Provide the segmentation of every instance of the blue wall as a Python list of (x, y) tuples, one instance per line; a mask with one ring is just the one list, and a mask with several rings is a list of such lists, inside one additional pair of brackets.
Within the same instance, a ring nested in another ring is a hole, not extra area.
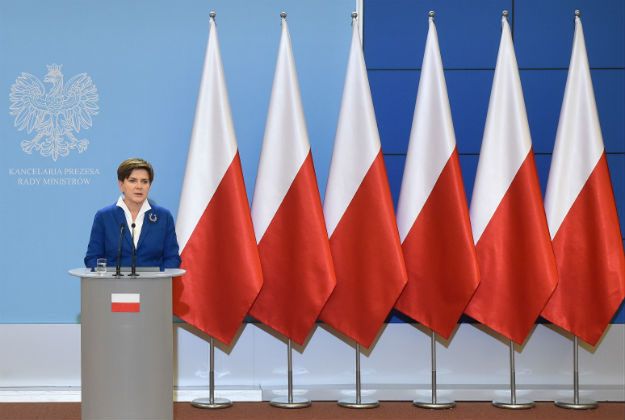
[[(168, 0), (58, 0), (0, 1), (0, 165), (0, 220), (2, 273), (0, 277), (0, 323), (76, 323), (80, 311), (79, 280), (68, 275), (67, 269), (81, 267), (95, 210), (114, 202), (119, 195), (115, 171), (122, 159), (137, 155), (152, 161), (157, 171), (150, 197), (176, 214), (208, 33), (209, 10), (215, 9), (225, 71), (247, 189), (252, 195), (280, 36), (280, 11), (286, 10), (319, 184), (325, 188), (351, 36), (351, 14), (356, 0), (321, 0), (304, 2), (296, 0), (187, 0), (181, 3)], [(81, 131), (79, 137), (89, 139), (88, 149), (80, 154), (75, 151), (56, 161), (33, 152), (30, 156), (21, 150), (20, 142), (35, 136), (16, 129), (9, 111), (9, 90), (23, 71), (43, 80), (47, 64), (61, 64), (66, 83), (75, 74), (87, 72), (99, 90), (99, 110), (90, 129)], [(68, 171), (72, 168), (88, 168), (98, 174), (81, 176), (17, 175), (27, 169)], [(88, 179), (89, 185), (18, 185), (20, 177), (41, 181), (50, 178)]]
[[(117, 199), (115, 170), (121, 159), (138, 154), (153, 162), (157, 171), (151, 197), (176, 214), (207, 36), (209, 10), (216, 9), (222, 53), (248, 193), (253, 191), (279, 37), (281, 9), (287, 12), (316, 169), (323, 195), (330, 161), (351, 32), (350, 15), (356, 0), (189, 0), (180, 3), (167, 0), (58, 0), (0, 1), (0, 82), (4, 111), (0, 112), (0, 217), (2, 274), (0, 278), (0, 323), (76, 323), (80, 312), (78, 281), (65, 273), (70, 268), (81, 266), (94, 212)], [(541, 181), (547, 178), (573, 37), (573, 9), (581, 9), (603, 132), (621, 220), (625, 220), (625, 7), (622, 0), (587, 1), (489, 0), (365, 0), (365, 54), (393, 195), (398, 196), (427, 29), (427, 11), (435, 12), (467, 194), (471, 195), (500, 35), (501, 9), (509, 9)], [(90, 141), (87, 151), (56, 159), (22, 152), (20, 141), (35, 136), (16, 129), (9, 111), (9, 90), (23, 71), (43, 79), (48, 64), (62, 64), (65, 79), (86, 71), (98, 87), (100, 109), (91, 128), (78, 133)], [(18, 185), (18, 179), (66, 178), (88, 180), (84, 185)], [(63, 175), (19, 175), (19, 170), (61, 171)], [(70, 175), (72, 168), (89, 169), (91, 175)], [(625, 322), (623, 309), (615, 321)]]
[[(581, 10), (594, 87), (615, 196), (623, 233), (625, 225), (625, 3), (621, 0), (473, 0), (416, 1), (412, 0), (365, 0), (364, 46), (373, 98), (395, 204), (399, 194), (428, 25), (428, 11), (434, 10), (463, 173), (467, 196), (470, 201), (479, 155), (501, 30), (501, 10), (508, 10), (522, 82), (538, 172), (544, 192), (546, 185), (571, 52), (574, 27), (574, 9)], [(625, 323), (624, 305), (612, 322)]]

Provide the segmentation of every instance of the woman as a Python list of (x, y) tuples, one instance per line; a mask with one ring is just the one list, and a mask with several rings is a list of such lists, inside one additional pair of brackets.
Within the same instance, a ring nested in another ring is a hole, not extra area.
[(169, 211), (148, 201), (148, 194), (154, 178), (154, 172), (150, 163), (137, 157), (126, 160), (119, 165), (117, 172), (118, 182), (121, 194), (116, 204), (103, 208), (96, 213), (93, 224), (87, 252), (84, 260), (86, 267), (94, 268), (98, 258), (106, 258), (108, 266), (116, 265), (121, 233), (121, 266), (131, 267), (132, 243), (133, 238), (136, 249), (136, 267), (178, 268), (181, 262), (173, 218)]

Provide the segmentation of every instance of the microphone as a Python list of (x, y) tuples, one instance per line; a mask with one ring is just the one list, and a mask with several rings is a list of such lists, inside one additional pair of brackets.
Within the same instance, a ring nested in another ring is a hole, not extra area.
[(124, 275), (122, 274), (121, 273), (121, 261), (122, 247), (123, 235), (125, 224), (121, 223), (120, 227), (120, 231), (118, 245), (117, 261), (116, 266), (116, 271), (114, 275), (114, 277), (120, 277)]
[(134, 238), (134, 230), (136, 226), (137, 225), (133, 222), (131, 226), (132, 230), (131, 235), (132, 251), (131, 268), (131, 272), (128, 276), (135, 277), (139, 276), (136, 272), (136, 248)]

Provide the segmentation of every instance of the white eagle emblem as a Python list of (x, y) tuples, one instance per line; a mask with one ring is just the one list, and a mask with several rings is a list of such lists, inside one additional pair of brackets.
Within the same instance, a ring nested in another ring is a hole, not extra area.
[(10, 114), (15, 117), (14, 125), (20, 131), (25, 129), (30, 135), (33, 131), (37, 134), (31, 139), (21, 141), (21, 147), (25, 152), (31, 154), (33, 150), (39, 151), (42, 156), (51, 156), (55, 162), (59, 156), (64, 157), (68, 155), (71, 149), (75, 149), (80, 153), (86, 150), (89, 143), (87, 139), (77, 139), (73, 132), (79, 133), (81, 129), (91, 128), (93, 115), (97, 115), (99, 108), (97, 104), (99, 99), (97, 89), (91, 78), (85, 73), (81, 73), (74, 76), (65, 84), (61, 69), (62, 65), (53, 64), (47, 66), (48, 71), (43, 81), (52, 85), (48, 93), (41, 80), (29, 73), (22, 73), (11, 87), (10, 96)]

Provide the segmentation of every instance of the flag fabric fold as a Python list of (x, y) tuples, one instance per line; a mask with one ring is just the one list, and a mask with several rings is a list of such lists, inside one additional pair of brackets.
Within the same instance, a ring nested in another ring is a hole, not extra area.
[(211, 17), (210, 24), (210, 35), (207, 47), (182, 190), (176, 228), (181, 248), (182, 268), (186, 270), (186, 274), (173, 282), (173, 307), (175, 315), (213, 337), (227, 344), (231, 342), (262, 286), (262, 272), (242, 172), (228, 98), (215, 23)]
[(310, 148), (287, 24), (283, 18), (281, 37), (266, 126), (252, 206), (252, 214), (264, 279), (264, 285), (250, 312), (253, 317), (299, 344), (304, 344), (320, 312), (334, 288), (336, 281)]
[(434, 21), (430, 16), (427, 37), (410, 139), (398, 205), (397, 222), (408, 275), (408, 282), (396, 305), (397, 309), (446, 338), (450, 336), (479, 282), (479, 271), (460, 166), (436, 28)]
[(593, 90), (581, 19), (576, 16), (573, 48), (545, 198), (545, 208), (559, 274), (559, 284), (543, 311), (545, 318), (592, 345), (596, 345), (614, 314), (625, 297), (625, 260), (621, 235)]
[(348, 61), (347, 72), (324, 205), (324, 210), (337, 279), (337, 285), (321, 314), (321, 319), (332, 327), (368, 348), (373, 342), (383, 323), (404, 287), (407, 279), (380, 142), (358, 29), (357, 22), (354, 18), (351, 48)]
[(470, 215), (480, 270), (481, 281), (465, 312), (475, 319), (519, 344), (524, 342), (557, 284), (557, 271), (535, 166), (530, 134), (517, 64), (508, 21), (503, 17), (501, 39), (471, 204)]

